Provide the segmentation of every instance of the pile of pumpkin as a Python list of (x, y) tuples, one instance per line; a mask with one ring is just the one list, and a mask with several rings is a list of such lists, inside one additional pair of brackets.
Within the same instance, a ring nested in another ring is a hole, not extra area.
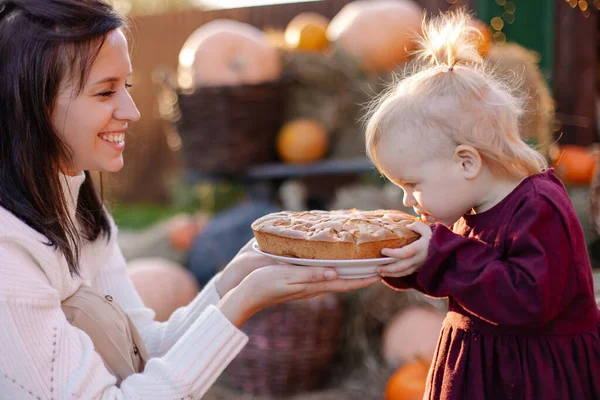
[[(347, 4), (331, 20), (314, 12), (304, 12), (292, 19), (283, 32), (264, 32), (252, 25), (231, 20), (215, 20), (200, 27), (189, 37), (181, 50), (179, 58), (178, 86), (183, 89), (206, 86), (222, 86), (251, 85), (280, 80), (286, 74), (287, 60), (296, 56), (321, 57), (326, 62), (340, 55), (346, 58), (340, 64), (355, 64), (361, 75), (377, 77), (392, 71), (405, 63), (411, 50), (415, 49), (414, 34), (420, 30), (423, 9), (412, 0), (359, 0)], [(340, 121), (338, 115), (327, 118), (317, 114), (291, 112), (279, 133), (276, 146), (279, 157), (283, 162), (306, 163), (321, 159), (332, 151), (331, 132)], [(354, 125), (360, 116), (342, 116)], [(486, 41), (482, 40), (482, 51), (486, 51)], [(304, 103), (311, 103), (309, 98)]]
[[(281, 80), (283, 76), (296, 75), (305, 89), (291, 90), (286, 101), (285, 123), (276, 138), (276, 148), (280, 159), (285, 162), (304, 163), (316, 161), (328, 156), (345, 157), (364, 154), (359, 121), (363, 111), (360, 106), (384, 88), (392, 73), (401, 70), (410, 59), (410, 53), (415, 47), (414, 37), (421, 29), (422, 9), (414, 0), (357, 0), (344, 6), (331, 20), (315, 12), (303, 12), (292, 19), (282, 31), (263, 31), (249, 24), (231, 20), (215, 20), (200, 27), (191, 35), (182, 48), (179, 59), (178, 86), (183, 89), (196, 87), (250, 85)], [(478, 50), (500, 75), (514, 76), (514, 70), (524, 71), (520, 91), (536, 94), (530, 100), (520, 128), (523, 138), (537, 145), (541, 153), (547, 156), (552, 138), (553, 104), (551, 95), (537, 65), (537, 59), (534, 53), (516, 44), (494, 46), (489, 26), (473, 18), (474, 40), (478, 41)]]

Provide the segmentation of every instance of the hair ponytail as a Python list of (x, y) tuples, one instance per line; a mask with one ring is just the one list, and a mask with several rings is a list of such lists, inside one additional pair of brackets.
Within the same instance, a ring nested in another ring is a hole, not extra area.
[(453, 70), (455, 66), (460, 65), (476, 64), (483, 65), (483, 59), (478, 50), (478, 39), (482, 38), (481, 32), (470, 23), (470, 16), (463, 10), (452, 13), (442, 14), (441, 17), (428, 20), (423, 19), (422, 34), (417, 40), (418, 48), (415, 52), (416, 58), (425, 65), (428, 63), (433, 66), (445, 67), (449, 70)]

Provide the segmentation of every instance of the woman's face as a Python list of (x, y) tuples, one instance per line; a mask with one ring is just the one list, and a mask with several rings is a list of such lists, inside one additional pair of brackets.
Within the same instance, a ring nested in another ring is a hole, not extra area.
[(52, 113), (52, 123), (64, 142), (68, 145), (72, 152), (72, 164), (67, 166), (68, 174), (75, 175), (85, 170), (94, 171), (117, 172), (123, 167), (123, 152), (125, 145), (125, 133), (129, 123), (139, 120), (140, 114), (129, 93), (127, 80), (131, 72), (131, 65), (126, 38), (121, 30), (114, 30), (108, 34), (105, 42), (92, 66), (87, 80), (82, 91), (78, 94), (78, 86), (68, 81), (61, 83), (55, 107)]

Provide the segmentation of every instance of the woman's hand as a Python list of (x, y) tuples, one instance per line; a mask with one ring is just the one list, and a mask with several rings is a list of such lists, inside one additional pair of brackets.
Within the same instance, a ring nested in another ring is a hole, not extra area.
[(277, 304), (293, 300), (306, 299), (330, 292), (346, 292), (366, 287), (380, 281), (381, 277), (377, 276), (368, 278), (347, 280), (337, 279), (337, 273), (333, 268), (315, 267), (304, 267), (288, 265), (271, 265), (256, 270), (249, 274), (242, 282), (223, 297), (218, 306), (226, 317), (235, 325), (239, 327), (254, 314), (264, 308)]
[(217, 290), (221, 298), (226, 295), (229, 291), (235, 287), (247, 276), (256, 269), (264, 267), (273, 264), (274, 261), (270, 258), (259, 253), (253, 250), (252, 245), (254, 239), (251, 239), (236, 255), (223, 270), (216, 283)]
[(431, 228), (421, 221), (416, 221), (406, 227), (421, 235), (419, 239), (409, 245), (400, 248), (392, 249), (382, 249), (382, 255), (399, 259), (396, 262), (378, 267), (377, 272), (383, 277), (401, 277), (409, 275), (417, 271), (427, 258), (429, 243), (432, 235)]

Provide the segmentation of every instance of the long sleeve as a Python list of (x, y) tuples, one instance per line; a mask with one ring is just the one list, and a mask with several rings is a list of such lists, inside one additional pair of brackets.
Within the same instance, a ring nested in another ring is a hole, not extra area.
[(570, 301), (578, 286), (577, 279), (568, 279), (573, 257), (569, 235), (562, 216), (549, 201), (543, 198), (534, 198), (521, 204), (507, 226), (506, 243), (498, 243), (493, 246), (474, 238), (464, 237), (439, 224), (434, 227), (427, 260), (417, 273), (406, 279), (387, 278), (385, 282), (395, 288), (418, 287), (426, 294), (437, 297), (450, 297), (466, 310), (476, 316), (493, 324), (508, 325), (541, 326), (554, 318)]
[(68, 271), (62, 276), (57, 257), (39, 242), (2, 238), (0, 242), (0, 326), (0, 397), (10, 399), (176, 399), (201, 397), (246, 343), (247, 337), (229, 322), (215, 306), (209, 305), (189, 325), (185, 332), (162, 357), (151, 359), (147, 364), (143, 373), (129, 376), (117, 387), (115, 377), (108, 372), (95, 350), (91, 339), (82, 331), (70, 325), (60, 307), (61, 297), (56, 282), (68, 281)]

